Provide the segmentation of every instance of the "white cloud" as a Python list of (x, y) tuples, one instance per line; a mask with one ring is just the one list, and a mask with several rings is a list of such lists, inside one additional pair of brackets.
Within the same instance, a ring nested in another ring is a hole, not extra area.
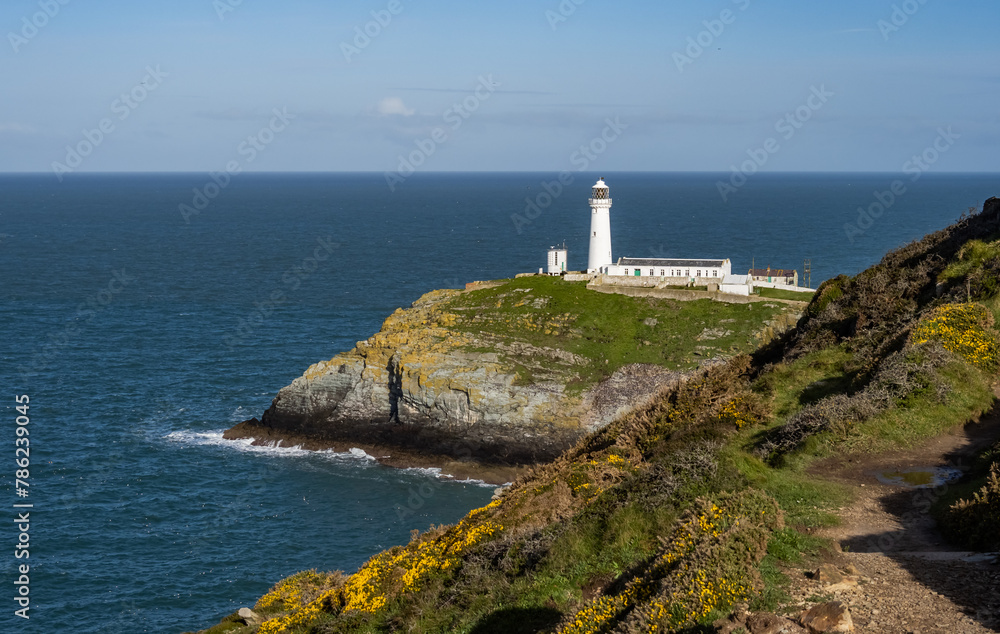
[(399, 115), (407, 117), (412, 116), (416, 111), (407, 107), (400, 97), (387, 97), (379, 102), (376, 110), (381, 116)]

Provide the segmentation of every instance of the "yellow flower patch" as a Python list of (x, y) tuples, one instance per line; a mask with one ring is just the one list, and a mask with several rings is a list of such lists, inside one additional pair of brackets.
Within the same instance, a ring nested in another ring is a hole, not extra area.
[(258, 634), (276, 634), (309, 625), (323, 614), (339, 610), (375, 613), (384, 608), (393, 595), (420, 590), (420, 584), (431, 573), (450, 570), (455, 567), (470, 548), (500, 532), (503, 526), (491, 521), (474, 521), (482, 514), (500, 505), (499, 499), (485, 507), (472, 511), (461, 522), (438, 537), (415, 542), (374, 556), (346, 581), (343, 587), (328, 591), (306, 605), (301, 605), (293, 584), (284, 582), (258, 603), (259, 609), (264, 602), (268, 607), (283, 604), (289, 613), (267, 621), (259, 629)]
[(934, 310), (917, 325), (911, 334), (911, 342), (918, 345), (932, 341), (938, 341), (948, 350), (960, 356), (971, 364), (984, 369), (995, 369), (1000, 361), (1000, 349), (995, 332), (991, 328), (993, 320), (992, 315), (984, 306), (974, 303), (946, 304)]
[[(749, 535), (763, 535), (780, 525), (779, 511), (773, 501), (754, 492), (725, 496), (721, 505), (703, 501), (699, 510), (679, 525), (673, 536), (643, 575), (634, 577), (619, 594), (597, 597), (579, 611), (559, 630), (559, 634), (601, 634), (621, 625), (623, 618), (633, 628), (639, 618), (643, 630), (651, 632), (670, 631), (699, 624), (717, 608), (725, 609), (749, 598), (754, 589), (748, 571), (720, 566), (721, 558), (739, 544), (758, 543), (752, 559), (763, 557), (766, 539), (752, 540)], [(762, 502), (766, 509), (756, 514)]]

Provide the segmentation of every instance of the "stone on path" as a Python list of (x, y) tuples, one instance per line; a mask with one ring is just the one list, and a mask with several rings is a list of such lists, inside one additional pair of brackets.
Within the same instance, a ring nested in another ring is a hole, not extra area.
[(801, 615), (800, 621), (808, 630), (812, 634), (841, 634), (855, 631), (847, 604), (838, 601), (815, 605)]

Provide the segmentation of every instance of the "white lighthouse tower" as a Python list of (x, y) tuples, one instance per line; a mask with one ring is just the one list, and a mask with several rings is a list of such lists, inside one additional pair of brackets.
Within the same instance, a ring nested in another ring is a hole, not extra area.
[(592, 197), (589, 202), (592, 212), (590, 241), (587, 273), (607, 273), (607, 268), (613, 263), (612, 254), (610, 223), (610, 210), (612, 203), (609, 188), (601, 177), (593, 188)]

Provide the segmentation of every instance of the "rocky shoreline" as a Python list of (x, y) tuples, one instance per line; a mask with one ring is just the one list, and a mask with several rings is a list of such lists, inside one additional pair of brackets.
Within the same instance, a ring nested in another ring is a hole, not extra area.
[(571, 410), (583, 424), (559, 425), (529, 420), (523, 425), (492, 424), (488, 426), (465, 425), (425, 420), (423, 424), (386, 416), (379, 419), (349, 418), (330, 419), (299, 410), (290, 412), (281, 402), (290, 391), (301, 389), (294, 383), (281, 391), (261, 420), (254, 418), (241, 422), (225, 432), (223, 438), (231, 440), (252, 439), (254, 445), (298, 447), (309, 450), (347, 452), (354, 448), (362, 450), (382, 464), (400, 468), (438, 468), (445, 475), (460, 479), (473, 479), (496, 485), (511, 482), (531, 465), (553, 459), (588, 433), (631, 409), (644, 405), (661, 392), (685, 378), (687, 373), (672, 372), (657, 366), (635, 364), (623, 368), (578, 399), (582, 406)]

